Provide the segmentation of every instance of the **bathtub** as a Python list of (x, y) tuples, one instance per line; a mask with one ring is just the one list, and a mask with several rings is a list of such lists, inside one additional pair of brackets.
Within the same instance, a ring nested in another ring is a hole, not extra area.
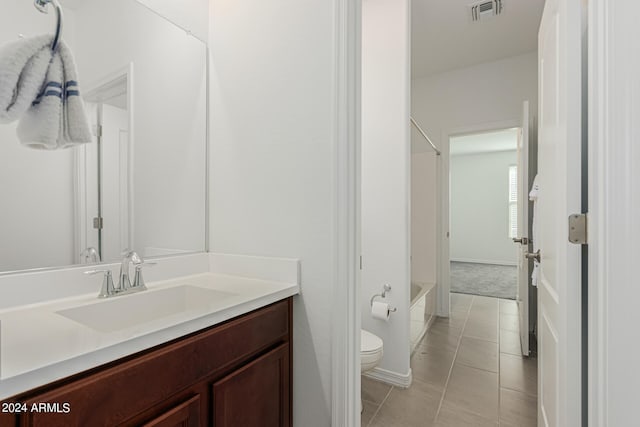
[(423, 337), (435, 318), (436, 290), (435, 283), (412, 282), (410, 296), (410, 330), (411, 352), (413, 353), (416, 347)]

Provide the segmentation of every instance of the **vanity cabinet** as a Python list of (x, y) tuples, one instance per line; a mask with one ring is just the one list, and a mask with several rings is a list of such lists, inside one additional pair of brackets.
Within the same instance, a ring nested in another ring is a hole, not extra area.
[[(6, 400), (6, 402), (24, 402), (29, 407), (40, 405), (46, 412), (30, 412), (17, 414), (15, 424), (19, 426), (151, 426), (155, 427), (186, 426), (264, 427), (273, 426), (289, 427), (292, 423), (292, 299), (289, 298), (231, 320), (145, 351)], [(65, 403), (69, 410), (65, 414)]]

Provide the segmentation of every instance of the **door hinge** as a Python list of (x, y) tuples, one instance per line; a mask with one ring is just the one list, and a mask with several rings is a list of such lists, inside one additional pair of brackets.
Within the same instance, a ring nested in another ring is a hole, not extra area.
[(360, 256), (359, 259), (359, 265), (360, 263), (359, 267), (361, 271), (362, 269), (362, 256)]
[(101, 217), (94, 217), (93, 220), (93, 228), (96, 229), (103, 229), (103, 218)]
[(581, 214), (573, 214), (568, 217), (568, 239), (570, 243), (583, 245), (587, 243), (587, 213)]
[(103, 128), (102, 124), (98, 124), (97, 127), (97, 137), (100, 138), (103, 136)]

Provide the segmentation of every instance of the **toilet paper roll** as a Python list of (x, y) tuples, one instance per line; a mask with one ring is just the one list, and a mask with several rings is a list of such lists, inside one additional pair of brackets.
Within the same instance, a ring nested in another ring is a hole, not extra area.
[(390, 315), (389, 304), (377, 301), (374, 301), (371, 308), (371, 313), (373, 318), (388, 321)]

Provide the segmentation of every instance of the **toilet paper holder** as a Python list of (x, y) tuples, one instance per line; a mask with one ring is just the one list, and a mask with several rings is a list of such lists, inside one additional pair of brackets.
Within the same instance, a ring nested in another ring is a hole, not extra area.
[[(371, 297), (370, 304), (372, 307), (374, 301), (376, 297), (384, 298), (386, 297), (386, 293), (390, 291), (391, 290), (391, 286), (387, 284), (383, 285), (383, 290), (381, 294), (375, 294)], [(389, 306), (389, 311), (392, 312), (396, 312), (398, 308)]]

